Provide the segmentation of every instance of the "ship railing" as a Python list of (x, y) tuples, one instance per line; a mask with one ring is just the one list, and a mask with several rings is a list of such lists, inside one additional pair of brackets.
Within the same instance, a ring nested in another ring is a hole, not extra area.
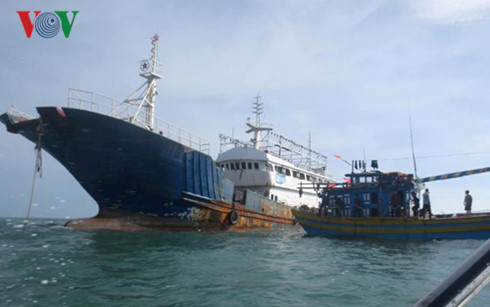
[(7, 114), (8, 114), (14, 117), (20, 119), (18, 118), (27, 119), (31, 119), (35, 118), (21, 111), (14, 105), (13, 105), (8, 109)]
[(129, 101), (122, 101), (112, 97), (91, 91), (70, 88), (68, 94), (68, 107), (73, 108), (86, 110), (106, 115), (136, 124), (136, 125), (173, 140), (183, 145), (207, 154), (209, 154), (210, 148), (210, 143), (209, 141), (194, 134), (187, 130), (165, 120), (155, 117), (153, 130), (146, 125), (146, 117), (147, 115), (146, 108), (141, 108), (139, 104), (134, 104)]
[(207, 154), (209, 154), (210, 146), (210, 142), (207, 140), (196, 135), (185, 129), (179, 127), (167, 121), (155, 117), (155, 125), (154, 132), (173, 140), (181, 144), (197, 150)]

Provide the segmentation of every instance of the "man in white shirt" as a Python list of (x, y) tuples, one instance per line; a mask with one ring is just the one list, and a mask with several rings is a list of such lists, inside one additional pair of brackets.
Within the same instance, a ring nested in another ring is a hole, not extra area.
[(423, 207), (421, 216), (425, 218), (426, 212), (430, 213), (429, 214), (429, 218), (431, 218), (432, 217), (430, 200), (429, 191), (429, 189), (425, 189), (425, 191), (423, 194)]

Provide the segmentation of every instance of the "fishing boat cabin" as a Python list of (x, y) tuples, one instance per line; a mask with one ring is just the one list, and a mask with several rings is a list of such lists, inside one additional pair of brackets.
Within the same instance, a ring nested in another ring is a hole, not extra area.
[[(323, 185), (318, 183), (313, 187), (321, 198), (320, 211), (320, 215), (332, 216), (359, 217), (405, 216), (409, 216), (410, 193), (415, 189), (413, 175), (399, 172), (363, 171), (365, 172), (345, 174), (346, 178), (345, 182), (341, 183)], [(300, 185), (300, 195), (304, 193), (303, 190), (309, 186)]]

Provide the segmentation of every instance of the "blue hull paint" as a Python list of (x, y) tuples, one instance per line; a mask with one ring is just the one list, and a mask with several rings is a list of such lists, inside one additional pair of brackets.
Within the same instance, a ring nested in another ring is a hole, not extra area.
[[(41, 121), (43, 125), (42, 147), (65, 167), (99, 205), (99, 212), (96, 218), (102, 219), (118, 217), (139, 219), (143, 216), (149, 216), (145, 223), (156, 223), (159, 228), (190, 228), (223, 227), (225, 211), (214, 212), (207, 207), (187, 200), (183, 195), (188, 192), (197, 197), (197, 201), (209, 203), (215, 201), (231, 208), (234, 186), (232, 182), (223, 177), (210, 156), (194, 150), (174, 141), (124, 121), (97, 113), (77, 109), (65, 108), (61, 111), (54, 107), (39, 107), (40, 119), (11, 123), (5, 113), (1, 118), (10, 132), (21, 134), (36, 144), (38, 140), (37, 130)], [(271, 204), (276, 212), (287, 210), (289, 213), (289, 207), (277, 204)], [(256, 196), (258, 203), (253, 206), (262, 209), (261, 196)], [(151, 217), (160, 217), (159, 221), (154, 221)], [(265, 223), (254, 223), (259, 226)], [(270, 228), (276, 227), (271, 223)]]
[(487, 240), (490, 236), (490, 231), (464, 232), (455, 232), (443, 233), (429, 234), (425, 233), (423, 234), (412, 234), (408, 235), (404, 234), (391, 234), (387, 233), (381, 234), (355, 234), (347, 232), (335, 231), (331, 231), (302, 225), (302, 226), (306, 233), (310, 236), (335, 237), (364, 238), (391, 239), (416, 240), (430, 240), (453, 239), (478, 239)]
[(353, 219), (345, 219), (322, 217), (296, 211), (293, 210), (293, 215), (309, 236), (341, 237), (366, 238), (417, 240), (454, 239), (486, 239), (490, 238), (490, 216), (480, 216), (461, 218), (449, 218), (426, 220), (421, 221), (412, 219), (389, 218)]
[[(444, 223), (444, 220), (438, 220), (439, 223), (435, 224), (430, 222), (430, 220), (426, 220), (427, 222), (419, 224), (411, 224), (408, 222), (400, 227), (400, 224), (396, 225), (392, 225), (380, 222), (379, 224), (369, 225), (364, 225), (357, 223), (355, 227), (359, 230), (380, 229), (389, 231), (390, 230), (394, 230), (402, 228), (412, 230), (423, 230), (429, 228), (433, 229), (450, 227), (459, 228), (480, 226), (483, 227), (490, 227), (490, 220), (484, 221), (479, 221), (460, 223), (455, 224), (452, 219), (444, 219), (448, 221)], [(297, 217), (297, 221), (302, 222), (307, 222), (311, 224), (325, 225), (325, 223), (319, 221)], [(329, 222), (328, 221), (328, 226), (345, 227), (349, 228), (353, 226), (343, 223)], [(387, 217), (384, 221), (391, 221)]]

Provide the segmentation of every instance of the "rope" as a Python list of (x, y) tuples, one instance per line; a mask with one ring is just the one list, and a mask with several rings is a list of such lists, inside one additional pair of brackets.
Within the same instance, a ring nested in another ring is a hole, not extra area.
[(36, 158), (33, 178), (31, 190), (30, 199), (29, 205), (26, 217), (24, 221), (23, 229), (24, 231), (29, 220), (30, 214), (32, 207), (34, 193), (35, 189), (35, 185), (37, 176), (36, 176), (38, 172), (40, 176), (42, 179), (42, 154), (41, 156), (42, 150), (41, 146), (42, 132), (42, 121), (40, 120), (39, 126), (37, 130), (38, 130), (38, 141), (34, 149), (36, 152)]

